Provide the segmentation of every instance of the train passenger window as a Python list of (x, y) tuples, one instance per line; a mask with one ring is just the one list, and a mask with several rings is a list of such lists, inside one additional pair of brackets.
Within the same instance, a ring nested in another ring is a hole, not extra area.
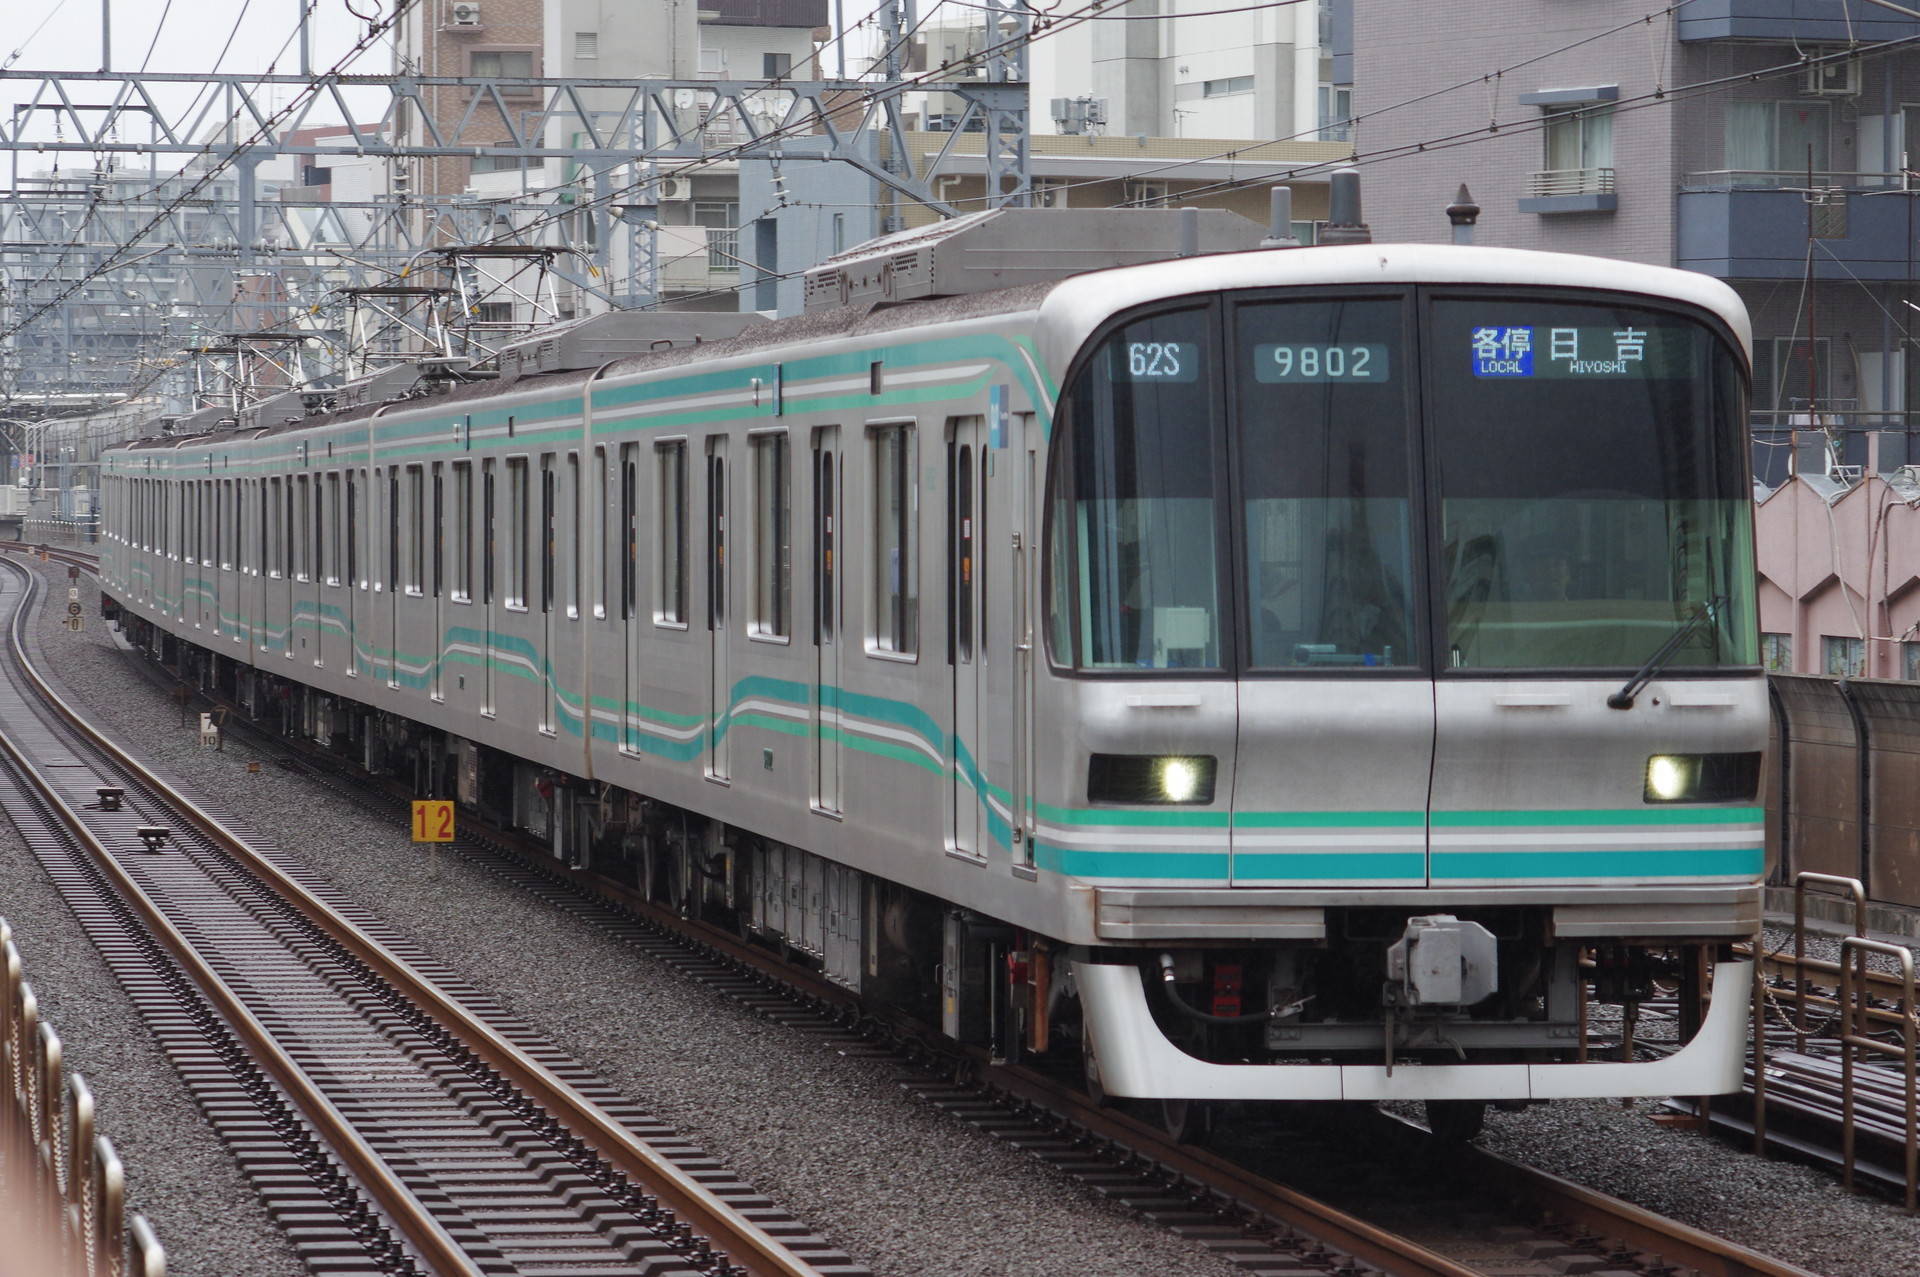
[(1240, 377), (1235, 385), (1240, 534), (1244, 539), (1247, 576), (1241, 586), (1250, 668), (1367, 670), (1417, 664), (1411, 446), (1411, 378), (1405, 365), (1405, 303), (1396, 298), (1292, 300), (1241, 306), (1234, 319)]
[(814, 642), (830, 644), (836, 642), (836, 551), (837, 525), (836, 514), (835, 453), (829, 445), (832, 427), (816, 430), (814, 452), (814, 498), (813, 521), (814, 557)]
[(919, 589), (916, 468), (913, 428), (905, 424), (876, 427), (871, 432), (874, 504), (872, 514), (872, 631), (870, 641), (872, 651), (902, 655), (917, 654)]
[(567, 576), (566, 614), (573, 620), (581, 616), (583, 593), (583, 567), (585, 547), (583, 541), (583, 510), (585, 495), (581, 486), (580, 458), (578, 452), (568, 452), (567, 457), (567, 504), (570, 509), (570, 563)]
[(401, 541), (403, 525), (401, 519), (400, 501), (401, 495), (399, 467), (389, 467), (386, 472), (387, 478), (387, 503), (388, 525), (386, 575), (383, 581), (387, 590), (397, 592), (401, 587)]
[(508, 491), (507, 541), (506, 547), (504, 604), (510, 609), (525, 610), (529, 602), (529, 574), (531, 509), (529, 464), (525, 457), (507, 459)]
[(490, 459), (483, 462), (481, 535), (483, 539), (482, 574), (482, 602), (489, 605), (493, 602), (496, 590), (496, 567), (498, 552), (496, 517), (496, 463)]
[(438, 598), (442, 596), (445, 549), (444, 486), (443, 463), (435, 462), (432, 468), (432, 492), (431, 533), (432, 539), (431, 588), (432, 596)]
[(751, 436), (750, 443), (753, 480), (754, 538), (753, 611), (749, 621), (749, 633), (759, 638), (788, 638), (791, 594), (791, 504), (789, 474), (788, 436), (783, 432)]
[(426, 511), (424, 466), (412, 465), (407, 468), (408, 562), (406, 585), (409, 592), (416, 595), (424, 593), (426, 586), (426, 536), (425, 519)]
[(310, 501), (311, 505), (310, 537), (307, 546), (307, 576), (317, 582), (322, 577), (322, 558), (325, 545), (324, 495), (319, 474), (312, 477)]
[(1213, 358), (1210, 312), (1196, 309), (1141, 318), (1116, 330), (1097, 348), (1065, 396), (1053, 483), (1071, 489), (1070, 503), (1049, 522), (1054, 589), (1064, 588), (1059, 567), (1065, 556), (1075, 630), (1070, 643), (1059, 629), (1048, 637), (1056, 657), (1073, 655), (1082, 669), (1106, 671), (1219, 669), (1223, 663), (1220, 529), (1215, 495), (1222, 485)]
[(327, 496), (328, 516), (331, 521), (331, 533), (326, 548), (328, 560), (326, 567), (326, 577), (328, 585), (339, 586), (342, 582), (342, 572), (344, 560), (343, 544), (346, 522), (344, 516), (341, 475), (336, 472), (327, 475)]
[(305, 534), (312, 530), (314, 504), (311, 491), (311, 476), (300, 475), (295, 477), (295, 511), (290, 540), (296, 544), (305, 541), (295, 559), (297, 579), (307, 581), (313, 578), (311, 555), (314, 549), (314, 538)]
[(453, 464), (454, 492), (451, 551), (453, 574), (451, 597), (455, 602), (468, 603), (472, 601), (473, 581), (474, 499), (472, 462), (460, 461)]
[(349, 585), (365, 589), (367, 582), (360, 576), (359, 557), (360, 492), (362, 487), (361, 470), (353, 469), (346, 473), (346, 569), (345, 578)]
[(280, 544), (283, 528), (284, 490), (282, 477), (273, 477), (268, 480), (267, 501), (262, 513), (263, 567), (269, 577), (281, 578), (283, 565)]
[(553, 456), (549, 454), (541, 458), (540, 533), (540, 604), (542, 613), (549, 613), (553, 610), (556, 588), (556, 492), (557, 476), (553, 466)]
[[(606, 447), (602, 445), (594, 449), (594, 509), (600, 513), (597, 521), (598, 569), (596, 576), (593, 615), (599, 620), (607, 616), (607, 604), (612, 595), (609, 585), (612, 559), (608, 552), (608, 540), (606, 510), (612, 504), (608, 501), (609, 485), (609, 460)], [(587, 502), (583, 493), (576, 500), (576, 516), (584, 517)]]
[(655, 621), (664, 624), (683, 625), (687, 623), (687, 543), (688, 537), (687, 480), (687, 454), (685, 441), (659, 444), (656, 449), (656, 467), (658, 483), (658, 513), (655, 600)]

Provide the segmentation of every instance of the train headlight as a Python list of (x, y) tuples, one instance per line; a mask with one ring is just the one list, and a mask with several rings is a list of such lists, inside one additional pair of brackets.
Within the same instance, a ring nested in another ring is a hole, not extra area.
[(1213, 802), (1218, 759), (1204, 755), (1128, 755), (1094, 754), (1089, 761), (1088, 800), (1097, 803), (1180, 805), (1204, 805)]
[(1644, 797), (1648, 803), (1709, 803), (1753, 800), (1758, 790), (1761, 755), (1757, 752), (1712, 754), (1662, 754), (1649, 757), (1645, 774)]

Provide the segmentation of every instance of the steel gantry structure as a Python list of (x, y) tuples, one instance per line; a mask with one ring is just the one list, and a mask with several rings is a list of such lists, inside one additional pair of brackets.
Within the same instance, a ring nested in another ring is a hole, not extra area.
[[(226, 349), (235, 333), (298, 332), (337, 374), (366, 362), (341, 347), (355, 302), (396, 286), (439, 288), (458, 310), (451, 330), (480, 313), (476, 286), (504, 281), (460, 258), (458, 249), (557, 248), (539, 259), (578, 309), (652, 306), (661, 299), (655, 241), (665, 179), (723, 163), (842, 163), (868, 176), (880, 202), (914, 201), (953, 215), (935, 189), (951, 146), (917, 170), (907, 154), (900, 105), (908, 92), (953, 93), (966, 105), (955, 131), (986, 131), (991, 202), (1027, 203), (1025, 47), (1030, 37), (1027, 0), (986, 0), (991, 26), (984, 64), (903, 75), (898, 57), (883, 58), (882, 79), (772, 80), (467, 77), (0, 70), (12, 106), (0, 109), (0, 146), (14, 177), (0, 197), (0, 403), (59, 394), (103, 395), (151, 383), (196, 348)], [(427, 157), (513, 159), (540, 183), (504, 197), (417, 192), (412, 170)], [(364, 199), (321, 199), (294, 183), (262, 199), (261, 166), (288, 159), (305, 166), (372, 165), (377, 179)], [(21, 176), (28, 155), (55, 171)], [(429, 282), (414, 275), (425, 261), (441, 273)], [(519, 313), (551, 319), (552, 302)]]

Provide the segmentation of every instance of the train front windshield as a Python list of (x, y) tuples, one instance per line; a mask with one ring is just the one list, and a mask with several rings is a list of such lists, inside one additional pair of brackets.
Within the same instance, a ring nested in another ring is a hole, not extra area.
[(1387, 674), (1420, 670), (1632, 670), (1683, 630), (1671, 667), (1757, 664), (1742, 385), (1737, 357), (1725, 337), (1689, 314), (1630, 303), (1512, 292), (1376, 290), (1360, 295), (1245, 297), (1143, 317), (1112, 330), (1083, 363), (1064, 399), (1049, 526), (1050, 639), (1056, 661), (1091, 672), (1157, 671)]

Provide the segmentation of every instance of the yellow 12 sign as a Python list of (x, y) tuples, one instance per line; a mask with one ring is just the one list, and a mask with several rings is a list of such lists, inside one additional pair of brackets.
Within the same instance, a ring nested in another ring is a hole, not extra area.
[(454, 802), (450, 800), (414, 800), (412, 804), (412, 841), (419, 843), (434, 843), (451, 842), (454, 837)]

